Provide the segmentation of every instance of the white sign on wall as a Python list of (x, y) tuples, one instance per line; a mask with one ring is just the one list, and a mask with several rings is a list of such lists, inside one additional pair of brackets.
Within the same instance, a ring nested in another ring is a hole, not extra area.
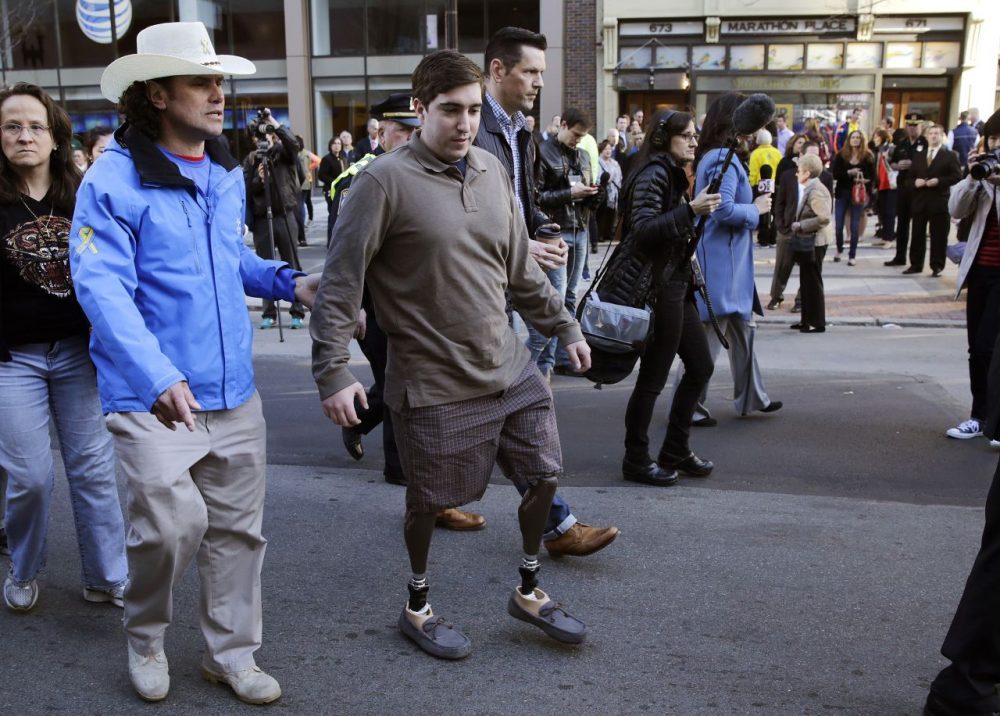
[(838, 34), (855, 32), (856, 26), (855, 18), (841, 17), (837, 18), (787, 19), (765, 19), (723, 20), (720, 30), (722, 35), (762, 35), (785, 34)]
[(683, 21), (660, 20), (647, 22), (629, 22), (621, 23), (619, 29), (620, 36), (639, 36), (688, 35), (700, 35), (704, 33), (704, 23), (700, 21)]

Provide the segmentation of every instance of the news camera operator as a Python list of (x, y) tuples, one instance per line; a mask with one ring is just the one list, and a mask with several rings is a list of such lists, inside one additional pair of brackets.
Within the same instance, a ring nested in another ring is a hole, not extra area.
[[(290, 131), (277, 122), (268, 109), (260, 109), (250, 128), (252, 138), (258, 145), (243, 161), (243, 170), (247, 186), (249, 227), (253, 233), (255, 250), (260, 257), (272, 260), (274, 251), (295, 270), (301, 270), (295, 242), (298, 235), (298, 215), (300, 183), (297, 141)], [(277, 314), (274, 302), (264, 299), (260, 329), (273, 328)], [(290, 308), (292, 330), (301, 328), (305, 312), (303, 305), (296, 301)], [(273, 219), (273, 245), (270, 238), (267, 216), (268, 197), (271, 204)], [(269, 192), (265, 192), (265, 160), (267, 165), (266, 173), (269, 178)]]
[[(973, 396), (972, 419), (947, 432), (952, 437), (975, 437), (984, 433), (993, 440), (999, 436), (1000, 408), (1000, 362), (991, 361), (1000, 320), (1000, 185), (1000, 114), (999, 110), (988, 119), (983, 128), (987, 151), (969, 159), (969, 175), (952, 187), (948, 205), (951, 216), (957, 218), (971, 217), (971, 227), (961, 260), (958, 281), (958, 294), (964, 286), (968, 289), (967, 312), (970, 377)], [(1000, 679), (1000, 612), (997, 608), (997, 596), (1000, 591), (1000, 470), (999, 466), (988, 495), (985, 511), (986, 519), (981, 545), (941, 652), (951, 662), (932, 682), (924, 713), (931, 715), (959, 713), (991, 713), (1000, 710), (1000, 698), (995, 685)]]

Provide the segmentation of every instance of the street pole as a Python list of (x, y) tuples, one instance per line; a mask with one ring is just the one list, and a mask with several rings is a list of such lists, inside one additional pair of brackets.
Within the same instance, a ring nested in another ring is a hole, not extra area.
[(110, 24), (111, 36), (111, 42), (113, 55), (113, 59), (118, 59), (117, 43), (118, 39), (117, 34), (115, 8), (116, 0), (108, 0), (111, 25)]
[(458, 14), (457, 5), (457, 0), (447, 0), (447, 6), (445, 14), (445, 45), (446, 49), (458, 50), (458, 37), (457, 18)]

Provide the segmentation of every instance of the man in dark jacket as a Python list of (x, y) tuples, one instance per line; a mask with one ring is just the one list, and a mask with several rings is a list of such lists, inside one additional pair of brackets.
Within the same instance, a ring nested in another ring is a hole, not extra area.
[[(294, 136), (268, 112), (260, 127), (271, 127), (273, 131), (263, 134), (259, 131), (254, 134), (255, 141), (261, 136), (266, 137), (270, 148), (267, 152), (270, 195), (273, 218), (273, 245), (270, 238), (267, 217), (267, 197), (264, 184), (264, 152), (255, 149), (243, 160), (243, 169), (247, 187), (248, 214), (256, 253), (263, 258), (272, 260), (274, 251), (295, 270), (302, 270), (295, 244), (298, 234), (299, 181), (298, 176), (298, 147)], [(273, 327), (277, 314), (275, 302), (264, 299), (261, 330)], [(292, 330), (301, 328), (305, 312), (301, 303), (295, 301), (290, 308)]]
[[(536, 206), (534, 192), (535, 146), (525, 125), (524, 112), (530, 111), (542, 85), (547, 43), (545, 36), (520, 28), (503, 28), (492, 37), (485, 51), (486, 90), (480, 128), (473, 143), (497, 157), (508, 171), (522, 215), (531, 235), (543, 226), (558, 231), (560, 226), (551, 223), (549, 217)], [(620, 532), (616, 527), (597, 528), (578, 521), (557, 491), (551, 507), (543, 543), (551, 556), (581, 556), (591, 554), (610, 544)], [(529, 252), (551, 279), (554, 274), (565, 273), (567, 247), (564, 241), (550, 244), (530, 239)], [(545, 338), (538, 333), (539, 342)]]
[[(540, 146), (536, 182), (539, 204), (562, 229), (563, 238), (569, 247), (569, 258), (565, 282), (565, 305), (574, 314), (577, 301), (576, 290), (582, 275), (589, 249), (588, 225), (591, 206), (599, 204), (599, 190), (592, 175), (590, 157), (576, 145), (588, 132), (590, 123), (579, 110), (569, 108), (562, 113), (559, 131)], [(555, 357), (555, 373), (569, 374), (567, 358), (560, 355)], [(546, 356), (544, 352), (541, 359), (544, 363)]]
[(907, 274), (919, 273), (923, 271), (928, 225), (930, 229), (930, 266), (933, 276), (938, 277), (945, 267), (947, 240), (951, 224), (948, 209), (948, 201), (951, 187), (962, 179), (962, 171), (955, 153), (947, 149), (943, 144), (944, 130), (940, 125), (933, 125), (926, 130), (927, 150), (915, 152), (911, 172), (913, 183), (913, 222), (909, 256), (911, 265), (902, 273)]
[(960, 113), (960, 118), (958, 123), (952, 132), (952, 150), (957, 153), (960, 164), (964, 173), (968, 168), (968, 156), (971, 150), (975, 147), (979, 137), (979, 132), (968, 122), (969, 114), (968, 110)]

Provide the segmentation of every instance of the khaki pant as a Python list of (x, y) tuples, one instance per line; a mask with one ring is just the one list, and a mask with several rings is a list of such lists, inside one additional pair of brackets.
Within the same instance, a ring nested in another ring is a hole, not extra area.
[(107, 420), (127, 483), (128, 533), (126, 543), (130, 580), (126, 593), (124, 623), (130, 644), (139, 655), (153, 655), (162, 649), (166, 630), (172, 619), (173, 590), (195, 555), (200, 579), (200, 622), (207, 649), (204, 665), (226, 673), (254, 666), (253, 653), (260, 647), (262, 627), (260, 577), (266, 542), (261, 534), (266, 464), (265, 423), (257, 393), (250, 400), (233, 410), (197, 412), (195, 433), (178, 424), (176, 432), (167, 430), (152, 414), (136, 412), (113, 413)]

